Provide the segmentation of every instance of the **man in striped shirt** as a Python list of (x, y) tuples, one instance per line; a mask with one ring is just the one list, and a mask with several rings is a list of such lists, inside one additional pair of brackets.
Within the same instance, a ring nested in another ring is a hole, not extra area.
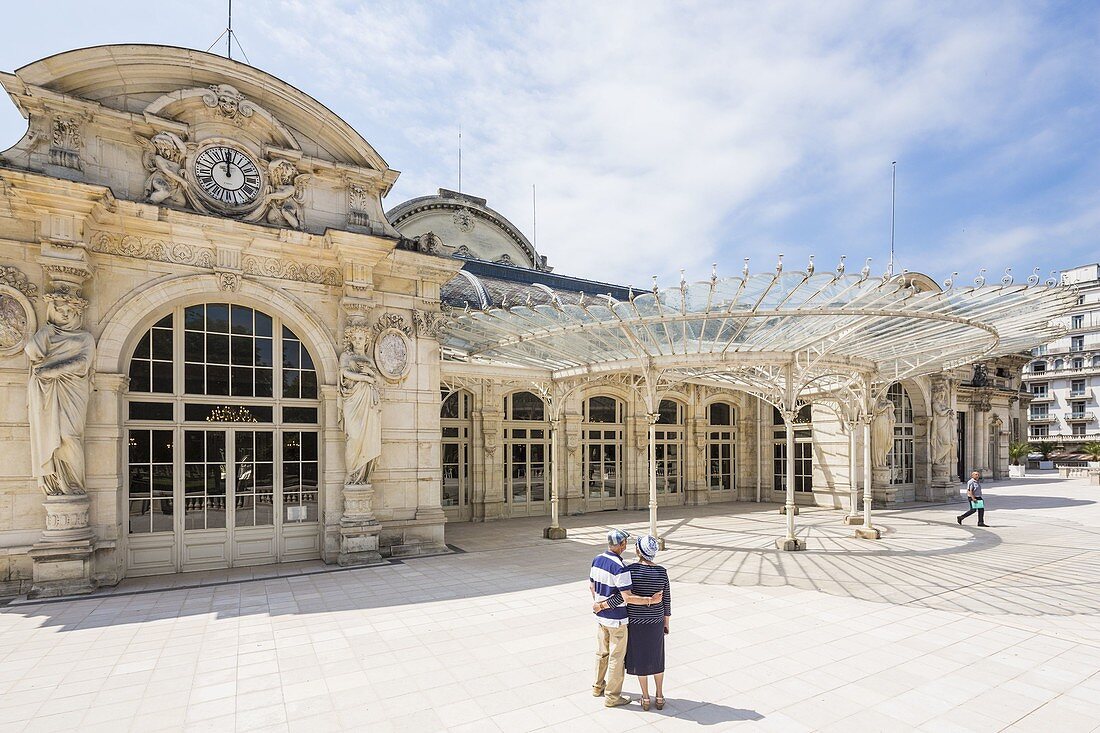
[(612, 707), (628, 704), (631, 699), (621, 694), (624, 675), (624, 660), (628, 638), (627, 602), (650, 604), (660, 603), (664, 597), (662, 592), (646, 599), (631, 594), (631, 577), (621, 556), (626, 547), (629, 534), (621, 529), (612, 529), (607, 533), (608, 551), (594, 558), (590, 571), (590, 588), (597, 613), (597, 653), (595, 681), (592, 694), (597, 697), (606, 693), (605, 706)]

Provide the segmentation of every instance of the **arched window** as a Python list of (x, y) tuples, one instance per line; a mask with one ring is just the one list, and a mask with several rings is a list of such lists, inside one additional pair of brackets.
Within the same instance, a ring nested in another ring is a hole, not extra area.
[(471, 397), (467, 392), (459, 391), (449, 393), (444, 389), (440, 414), (441, 422), (442, 493), (441, 504), (445, 510), (456, 509), (460, 510), (469, 506), (470, 498), (470, 407)]
[(529, 392), (517, 392), (506, 397), (504, 407), (505, 415), (504, 436), (505, 466), (505, 501), (509, 505), (512, 516), (524, 516), (544, 513), (547, 509), (549, 468), (551, 459), (549, 428), (544, 401), (539, 396)]
[(1064, 360), (1061, 358), (1056, 358), (1053, 364), (1053, 370), (1060, 370), (1064, 368)]
[(732, 406), (723, 402), (715, 402), (708, 406), (707, 411), (708, 420), (707, 443), (707, 476), (708, 488), (712, 491), (730, 492), (735, 488), (736, 478), (735, 468), (736, 464), (736, 412)]
[(242, 304), (205, 303), (176, 308), (154, 323), (137, 342), (128, 366), (129, 381), (127, 415), (129, 454), (126, 489), (128, 498), (130, 569), (134, 574), (248, 565), (319, 556), (320, 454), (318, 381), (313, 359), (300, 339), (280, 318)]
[(610, 396), (592, 396), (583, 403), (582, 448), (582, 479), (585, 489), (586, 507), (590, 510), (621, 508), (623, 493), (624, 410), (622, 402)]
[(654, 429), (657, 488), (658, 493), (677, 493), (682, 490), (683, 460), (685, 435), (684, 430), (684, 407), (678, 402), (666, 399), (659, 402), (658, 419)]
[(907, 392), (900, 383), (895, 383), (890, 386), (887, 394), (894, 407), (895, 424), (893, 446), (887, 456), (887, 463), (890, 469), (890, 485), (911, 484), (915, 482), (914, 461), (914, 420), (912, 404)]
[(1084, 358), (1078, 357), (1073, 359), (1072, 365), (1073, 369), (1080, 369), (1084, 368)]
[[(811, 405), (805, 404), (799, 408), (795, 421), (795, 492), (812, 492), (813, 444), (812, 414)], [(773, 409), (773, 490), (786, 491), (786, 431), (782, 414), (777, 408)]]
[(1100, 355), (1097, 355), (1092, 357), (1092, 367), (1097, 368), (1095, 367), (1100, 367)]
[(1034, 361), (1031, 366), (1031, 372), (1035, 374), (1041, 374), (1046, 372), (1047, 366), (1047, 361)]

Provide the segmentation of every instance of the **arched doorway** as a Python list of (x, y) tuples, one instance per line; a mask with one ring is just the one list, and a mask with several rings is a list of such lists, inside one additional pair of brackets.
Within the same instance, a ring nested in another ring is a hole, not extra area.
[(586, 511), (597, 511), (609, 509), (621, 509), (623, 505), (624, 408), (622, 401), (610, 396), (594, 396), (584, 400), (582, 430), (582, 479), (585, 491)]
[(727, 402), (713, 402), (707, 408), (708, 423), (706, 442), (707, 467), (707, 487), (712, 494), (711, 500), (724, 500), (735, 498), (736, 482), (736, 409)]
[(549, 426), (545, 403), (538, 395), (525, 391), (512, 394), (505, 398), (504, 412), (505, 500), (510, 516), (527, 516), (545, 514), (549, 508), (548, 469), (551, 461)]
[(683, 503), (683, 464), (685, 449), (685, 410), (683, 404), (674, 400), (664, 399), (659, 402), (657, 423), (654, 427), (657, 493), (668, 497), (662, 503)]
[(321, 544), (319, 524), (321, 456), (317, 373), (308, 348), (280, 318), (243, 304), (220, 302), (175, 307), (140, 337), (130, 358), (127, 415), (128, 467), (125, 486), (128, 514), (128, 568), (132, 575), (246, 566), (319, 557)]
[(471, 394), (462, 390), (448, 393), (444, 390), (440, 413), (441, 423), (441, 449), (442, 481), (441, 504), (449, 520), (470, 520), (470, 474)]
[(915, 483), (914, 434), (915, 428), (912, 402), (908, 393), (900, 382), (896, 382), (889, 387), (887, 395), (894, 407), (894, 416), (895, 420), (893, 445), (887, 456), (887, 462), (890, 472), (890, 486), (911, 486)]

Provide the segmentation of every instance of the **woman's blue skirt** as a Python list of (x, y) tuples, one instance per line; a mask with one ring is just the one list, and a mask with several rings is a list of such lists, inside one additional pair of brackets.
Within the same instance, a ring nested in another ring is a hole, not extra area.
[(665, 637), (662, 623), (630, 623), (628, 629), (628, 644), (625, 659), (626, 674), (646, 676), (665, 672)]

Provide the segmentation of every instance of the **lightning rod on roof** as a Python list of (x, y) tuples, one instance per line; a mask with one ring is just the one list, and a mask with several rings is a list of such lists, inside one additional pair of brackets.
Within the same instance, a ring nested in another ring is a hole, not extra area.
[(239, 41), (239, 35), (232, 29), (232, 0), (228, 0), (228, 19), (227, 26), (222, 32), (207, 49), (207, 53), (225, 36), (227, 46), (226, 50), (227, 58), (232, 59), (232, 44), (235, 42), (242, 55), (247, 63), (251, 63)]
[(888, 269), (888, 276), (892, 276), (894, 269), (894, 245), (895, 223), (896, 180), (896, 161), (892, 161), (892, 180), (891, 203), (890, 245), (890, 251)]

